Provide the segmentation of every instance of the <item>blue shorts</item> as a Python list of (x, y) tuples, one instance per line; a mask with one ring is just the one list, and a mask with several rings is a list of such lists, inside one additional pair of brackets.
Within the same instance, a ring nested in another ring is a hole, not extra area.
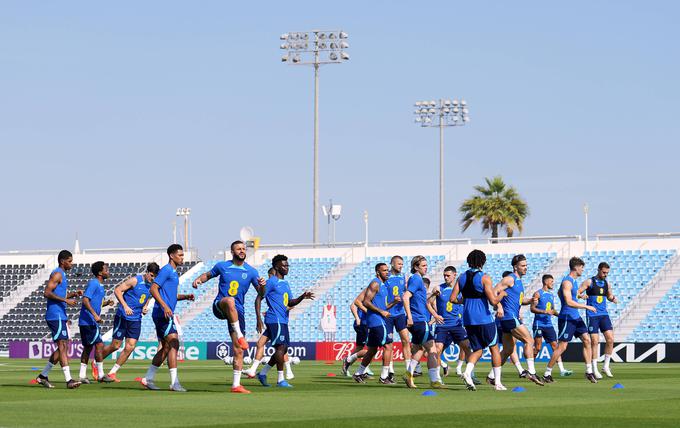
[(99, 327), (98, 325), (81, 325), (79, 326), (81, 338), (83, 345), (88, 346), (94, 345), (102, 342)]
[(557, 336), (555, 330), (553, 326), (538, 326), (534, 324), (533, 327), (533, 338), (543, 338), (546, 343), (552, 343), (557, 341)]
[(434, 326), (425, 321), (414, 322), (414, 323), (409, 329), (412, 337), (411, 339), (411, 343), (417, 345), (422, 345), (431, 340), (434, 340), (435, 336), (434, 330)]
[[(240, 329), (242, 334), (245, 336), (246, 329), (245, 318), (244, 314), (239, 312), (238, 315), (238, 320)], [(228, 323), (228, 330), (229, 334), (233, 333), (235, 332), (231, 324), (232, 323)], [(215, 307), (213, 304), (213, 308)]]
[(117, 313), (114, 318), (113, 340), (121, 340), (125, 338), (138, 340), (141, 333), (142, 320), (128, 320), (122, 316)]
[(357, 325), (355, 321), (354, 326), (353, 326), (356, 334), (356, 338), (355, 342), (357, 349), (365, 346), (367, 342), (368, 336), (368, 328), (364, 321), (361, 325)]
[(64, 340), (68, 340), (68, 333), (66, 320), (45, 320), (51, 332), (51, 336), (53, 341)]
[(611, 321), (609, 315), (603, 315), (599, 316), (594, 316), (586, 317), (587, 322), (588, 330), (590, 334), (596, 334), (599, 332), (605, 333), (604, 332), (613, 330), (613, 326)]
[(465, 326), (470, 344), (471, 351), (473, 352), (497, 345), (498, 341), (498, 332), (495, 323), (487, 323), (489, 324), (475, 325), (471, 325)]
[(219, 306), (220, 299), (216, 299), (213, 301), (212, 310), (215, 317), (222, 320), (226, 320), (227, 318), (226, 314), (224, 314)]
[(398, 314), (400, 315), (395, 315), (391, 317), (394, 328), (397, 332), (401, 332), (403, 330), (407, 328), (406, 323), (406, 315), (404, 314)]
[(288, 345), (290, 342), (289, 331), (288, 324), (271, 323), (267, 323), (266, 328), (263, 335), (269, 338), (272, 346), (284, 345)]
[(378, 326), (368, 328), (368, 332), (367, 347), (379, 347), (384, 346), (393, 342), (393, 324), (389, 318), (384, 320), (384, 323)]
[(574, 336), (580, 337), (584, 334), (588, 334), (588, 329), (585, 323), (580, 317), (574, 320), (570, 319), (562, 318), (558, 318), (559, 341), (563, 342), (567, 342), (571, 341)]
[(502, 333), (510, 333), (516, 328), (522, 325), (522, 323), (516, 318), (512, 318), (514, 319), (502, 320), (500, 322), (500, 329)]
[(169, 320), (163, 317), (164, 318), (153, 318), (154, 326), (155, 324), (156, 334), (159, 341), (163, 340), (166, 337), (171, 334), (177, 334), (177, 330), (176, 330), (174, 321), (172, 318)]
[(502, 340), (503, 332), (501, 325), (501, 320), (497, 318), (495, 321), (496, 331), (497, 329), (497, 336), (499, 340)]
[(449, 347), (453, 343), (459, 344), (461, 342), (467, 339), (467, 333), (461, 324), (458, 326), (450, 326), (446, 327), (442, 326), (437, 326), (435, 330), (435, 342), (444, 344), (444, 349)]

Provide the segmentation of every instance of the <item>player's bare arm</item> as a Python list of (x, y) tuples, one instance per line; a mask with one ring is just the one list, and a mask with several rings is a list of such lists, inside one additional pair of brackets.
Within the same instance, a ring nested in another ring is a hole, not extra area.
[(296, 306), (300, 303), (305, 299), (314, 300), (315, 296), (313, 292), (307, 291), (302, 294), (296, 298), (294, 299), (289, 300), (288, 307), (290, 309)]
[(166, 319), (171, 319), (173, 315), (172, 311), (167, 304), (162, 298), (160, 294), (160, 288), (158, 284), (154, 282), (150, 288), (150, 292), (153, 297), (163, 310)]
[(367, 309), (373, 312), (378, 313), (385, 318), (389, 317), (390, 313), (375, 306), (372, 301), (378, 291), (380, 286), (377, 281), (372, 281), (369, 285), (365, 291), (364, 295), (363, 304)]
[[(133, 288), (137, 285), (137, 281), (136, 277), (131, 277), (119, 285), (114, 289), (114, 295), (123, 308), (126, 315), (131, 316), (135, 312), (126, 304), (124, 297), (124, 293)], [(148, 306), (148, 300), (147, 303)]]
[(592, 312), (596, 312), (596, 309), (593, 307), (588, 305), (580, 304), (572, 299), (571, 293), (573, 286), (570, 281), (563, 281), (562, 286), (562, 291), (565, 302), (566, 305), (573, 308), (582, 309), (588, 310)]

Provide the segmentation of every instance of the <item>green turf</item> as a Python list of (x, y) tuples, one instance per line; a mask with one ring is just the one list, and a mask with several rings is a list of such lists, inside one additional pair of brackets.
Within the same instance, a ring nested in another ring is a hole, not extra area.
[[(133, 379), (144, 374), (146, 363), (131, 362), (118, 372), (122, 383), (109, 385), (85, 385), (76, 390), (66, 390), (61, 372), (57, 366), (49, 376), (56, 386), (52, 391), (28, 383), (38, 372), (31, 367), (42, 367), (45, 361), (0, 359), (0, 427), (27, 426), (163, 426), (168, 427), (242, 425), (283, 426), (392, 426), (430, 423), (439, 426), (461, 426), (482, 425), (488, 427), (565, 426), (574, 427), (643, 427), (680, 426), (680, 364), (617, 364), (612, 367), (617, 378), (592, 385), (582, 378), (582, 364), (567, 364), (577, 372), (570, 378), (557, 378), (557, 383), (541, 388), (519, 378), (511, 366), (505, 371), (504, 382), (507, 387), (524, 386), (526, 393), (496, 392), (484, 385), (476, 392), (465, 391), (456, 377), (444, 378), (449, 385), (434, 397), (421, 396), (426, 386), (425, 379), (418, 378), (419, 390), (407, 390), (404, 385), (384, 386), (374, 381), (361, 385), (342, 377), (328, 377), (326, 373), (339, 372), (339, 366), (307, 361), (295, 367), (294, 390), (261, 387), (255, 380), (245, 380), (244, 384), (254, 392), (249, 395), (230, 394), (225, 379), (232, 374), (220, 361), (184, 362), (179, 369), (180, 379), (189, 392), (184, 394), (161, 391), (143, 391)], [(168, 371), (162, 368), (156, 378), (160, 387), (168, 384)], [(616, 381), (626, 387), (617, 391), (611, 388)], [(488, 371), (488, 364), (477, 368), (480, 375)], [(275, 381), (275, 372), (270, 372), (270, 380)], [(79, 364), (73, 364), (75, 375)]]

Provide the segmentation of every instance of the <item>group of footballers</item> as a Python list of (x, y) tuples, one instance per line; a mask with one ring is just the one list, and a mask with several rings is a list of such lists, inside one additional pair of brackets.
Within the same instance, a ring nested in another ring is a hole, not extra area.
[[(527, 271), (526, 257), (517, 254), (512, 260), (512, 269), (494, 286), (491, 277), (482, 271), (487, 258), (481, 250), (473, 250), (466, 259), (470, 269), (458, 276), (454, 266), (444, 268), (444, 283), (433, 287), (427, 277), (428, 265), (425, 256), (412, 258), (409, 279), (402, 273), (404, 262), (400, 256), (392, 257), (390, 265), (379, 263), (374, 267), (376, 275), (351, 305), (357, 335), (355, 352), (343, 361), (342, 370), (347, 375), (352, 362), (362, 359), (352, 378), (363, 384), (371, 374), (369, 366), (379, 349), (384, 349), (379, 383), (395, 384), (392, 356), (392, 339), (394, 330), (399, 334), (405, 359), (406, 370), (403, 380), (409, 388), (416, 388), (415, 380), (421, 359), (426, 356), (430, 387), (443, 388), (440, 367), (448, 374), (448, 365), (440, 356), (453, 342), (461, 348), (456, 371), (470, 391), (480, 384), (472, 371), (486, 348), (491, 353), (492, 369), (486, 380), (497, 390), (506, 390), (501, 381), (501, 368), (509, 357), (522, 377), (540, 385), (553, 382), (552, 367), (558, 363), (563, 377), (572, 373), (563, 368), (560, 358), (575, 335), (582, 341), (587, 379), (595, 384), (602, 376), (597, 369), (599, 331), (606, 339), (604, 373), (612, 378), (609, 365), (613, 348), (612, 325), (606, 310), (606, 301), (617, 302), (607, 281), (609, 265), (600, 262), (597, 275), (578, 285), (585, 263), (576, 256), (569, 261), (570, 272), (562, 280), (558, 294), (562, 306), (559, 313), (554, 309), (553, 276), (543, 275), (543, 288), (527, 298), (522, 280)], [(106, 298), (104, 283), (109, 277), (108, 265), (101, 260), (92, 264), (92, 277), (84, 291), (68, 291), (68, 272), (73, 266), (73, 255), (65, 249), (58, 254), (58, 266), (51, 274), (44, 291), (47, 306), (45, 318), (56, 348), (34, 383), (53, 389), (48, 374), (59, 361), (69, 390), (90, 383), (87, 373), (89, 358), (93, 350), (92, 372), (97, 382), (120, 382), (116, 374), (133, 351), (140, 336), (142, 317), (147, 312), (152, 297), (155, 302), (151, 314), (160, 346), (140, 383), (148, 390), (158, 390), (154, 376), (164, 362), (168, 364), (171, 391), (187, 392), (178, 380), (177, 365), (179, 342), (175, 314), (177, 301), (194, 299), (194, 294), (180, 294), (178, 268), (185, 260), (181, 245), (173, 244), (167, 248), (168, 263), (161, 268), (155, 263), (149, 263), (145, 273), (127, 279), (115, 288), (114, 295), (118, 303), (113, 325), (112, 342), (105, 346), (101, 336), (101, 308), (114, 305), (114, 301)], [(269, 387), (266, 374), (276, 365), (278, 375), (276, 385), (283, 388), (293, 388), (287, 381), (293, 378), (287, 353), (289, 341), (289, 311), (305, 299), (315, 299), (309, 290), (294, 298), (287, 277), (290, 267), (286, 255), (273, 257), (268, 279), (261, 278), (256, 269), (246, 263), (246, 246), (241, 240), (231, 243), (232, 260), (220, 262), (192, 282), (193, 289), (218, 276), (218, 292), (212, 304), (213, 315), (221, 320), (227, 320), (227, 328), (234, 348), (232, 393), (250, 393), (241, 383), (244, 352), (250, 346), (245, 338), (245, 296), (251, 286), (258, 292), (255, 304), (257, 330), (261, 332), (253, 365), (245, 373), (249, 378), (257, 377), (262, 386)], [(83, 346), (79, 379), (72, 378), (68, 360), (67, 306), (75, 307), (82, 296), (79, 326)], [(534, 360), (544, 340), (550, 344), (554, 352), (542, 378), (536, 374)], [(522, 305), (530, 305), (535, 317), (532, 335), (522, 323), (520, 313)], [(122, 347), (124, 340), (124, 347), (108, 374), (104, 373), (103, 359)], [(523, 369), (515, 350), (517, 340), (523, 342), (527, 369)], [(265, 364), (264, 347), (268, 341), (276, 351)], [(260, 312), (262, 299), (268, 304), (263, 323)], [(554, 331), (551, 316), (558, 316), (559, 336)], [(581, 319), (578, 309), (586, 309), (588, 325)], [(587, 305), (578, 303), (578, 298), (587, 298)], [(495, 318), (490, 309), (495, 307)]]
[[(448, 363), (441, 355), (453, 343), (460, 347), (456, 372), (470, 391), (481, 383), (474, 375), (474, 368), (486, 349), (490, 354), (492, 368), (485, 380), (497, 390), (507, 390), (501, 381), (501, 368), (509, 358), (518, 370), (519, 376), (541, 386), (555, 381), (552, 375), (553, 366), (558, 363), (561, 376), (570, 376), (572, 372), (564, 368), (561, 358), (571, 340), (576, 337), (582, 341), (586, 380), (594, 383), (603, 378), (597, 367), (600, 331), (606, 339), (603, 372), (609, 377), (614, 377), (609, 366), (613, 349), (613, 327), (607, 311), (607, 301), (618, 303), (607, 280), (610, 268), (606, 262), (599, 263), (597, 275), (578, 284), (586, 263), (576, 256), (569, 260), (569, 272), (561, 281), (558, 292), (561, 307), (559, 312), (555, 309), (554, 278), (550, 275), (542, 275), (542, 288), (527, 297), (522, 280), (528, 269), (526, 256), (519, 254), (511, 260), (512, 271), (506, 271), (500, 281), (494, 285), (491, 277), (482, 271), (487, 257), (481, 250), (473, 250), (467, 257), (468, 270), (457, 277), (456, 267), (448, 266), (444, 269), (444, 283), (432, 286), (427, 276), (428, 266), (425, 256), (417, 256), (412, 259), (408, 281), (403, 272), (404, 260), (399, 256), (392, 257), (389, 267), (385, 262), (375, 265), (376, 275), (349, 306), (355, 319), (356, 345), (354, 352), (343, 360), (342, 373), (363, 384), (372, 374), (368, 366), (382, 347), (382, 366), (379, 380), (380, 384), (395, 384), (393, 360), (393, 333), (398, 332), (404, 357), (406, 370), (403, 380), (408, 388), (417, 388), (414, 379), (419, 373), (420, 360), (426, 355), (430, 388), (443, 388), (441, 372), (448, 376)], [(535, 360), (544, 341), (550, 345), (553, 352), (542, 378), (536, 374)], [(521, 308), (527, 304), (535, 315), (532, 332), (522, 323)], [(516, 351), (516, 341), (522, 342), (527, 369), (523, 368)], [(350, 375), (350, 366), (357, 360), (361, 361), (355, 373)], [(558, 336), (551, 320), (553, 316), (558, 318)], [(587, 324), (580, 316), (579, 309), (586, 310)], [(577, 299), (586, 299), (586, 304), (579, 303)]]
[[(158, 349), (145, 375), (139, 382), (148, 390), (160, 390), (155, 383), (155, 375), (163, 363), (167, 363), (170, 376), (170, 391), (187, 392), (178, 380), (177, 361), (180, 346), (175, 315), (177, 301), (194, 299), (194, 294), (178, 294), (179, 276), (177, 269), (185, 261), (182, 245), (174, 244), (167, 248), (168, 263), (161, 268), (155, 263), (148, 264), (146, 272), (128, 279), (115, 287), (114, 294), (119, 304), (114, 318), (112, 342), (105, 346), (101, 336), (101, 308), (115, 304), (112, 299), (106, 299), (105, 280), (109, 278), (108, 265), (102, 261), (94, 262), (91, 267), (93, 278), (88, 282), (85, 291), (68, 291), (68, 272), (73, 266), (73, 255), (65, 249), (58, 254), (58, 267), (51, 273), (44, 291), (47, 307), (45, 319), (57, 347), (34, 382), (48, 388), (54, 388), (48, 377), (50, 370), (59, 362), (69, 390), (91, 382), (87, 376), (89, 356), (94, 349), (93, 376), (99, 383), (121, 382), (116, 375), (134, 349), (141, 332), (142, 316), (147, 313), (149, 302), (154, 299), (152, 316), (159, 344)], [(242, 333), (246, 330), (244, 300), (250, 286), (256, 288), (257, 328), (262, 334), (258, 344), (258, 349), (250, 377), (254, 377), (256, 368), (262, 361), (265, 343), (269, 340), (276, 351), (256, 376), (263, 386), (268, 386), (267, 373), (274, 366), (278, 367), (277, 387), (292, 388), (288, 381), (292, 378), (287, 353), (289, 338), (288, 324), (289, 310), (305, 299), (314, 299), (314, 293), (307, 291), (293, 298), (290, 285), (285, 278), (289, 271), (287, 256), (278, 255), (273, 258), (268, 281), (261, 278), (256, 269), (246, 263), (246, 246), (241, 240), (231, 243), (232, 260), (217, 263), (211, 270), (199, 276), (192, 284), (194, 289), (213, 278), (219, 277), (217, 295), (212, 304), (213, 313), (218, 319), (227, 320), (229, 333), (234, 347), (232, 393), (251, 393), (240, 384), (244, 352), (250, 346)], [(72, 378), (68, 358), (69, 339), (66, 308), (77, 306), (82, 296), (79, 326), (83, 346), (79, 379)], [(109, 373), (104, 374), (103, 359), (121, 348), (124, 339), (126, 344)], [(259, 309), (262, 299), (268, 304), (263, 323)], [(284, 376), (284, 367), (288, 368), (288, 377)]]

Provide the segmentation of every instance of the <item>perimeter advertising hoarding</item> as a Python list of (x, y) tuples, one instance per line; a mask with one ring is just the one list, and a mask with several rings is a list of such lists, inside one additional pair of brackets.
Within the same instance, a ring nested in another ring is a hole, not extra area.
[[(611, 362), (680, 363), (680, 343), (615, 343)], [(293, 342), (289, 345), (288, 354), (301, 360), (339, 361), (351, 354), (355, 348), (355, 344), (351, 342)], [(233, 354), (230, 342), (183, 342), (180, 352), (180, 359), (189, 360), (222, 359)], [(9, 341), (9, 357), (14, 358), (47, 359), (57, 347), (50, 341)], [(137, 346), (130, 358), (137, 360), (150, 360), (157, 352), (157, 342), (138, 342)], [(582, 362), (582, 347), (579, 341), (570, 344), (562, 359), (567, 362)], [(79, 341), (71, 341), (68, 350), (69, 359), (80, 358), (83, 347)], [(444, 351), (444, 360), (453, 361), (457, 359), (459, 351), (457, 346), (453, 345)], [(547, 363), (552, 352), (545, 344), (535, 361)], [(400, 343), (394, 343), (394, 361), (403, 361), (403, 352)], [(251, 358), (255, 355), (256, 343), (252, 342), (245, 354)], [(268, 345), (265, 349), (265, 356), (271, 356), (275, 350)], [(485, 351), (481, 361), (490, 361), (489, 351)], [(600, 360), (603, 359), (603, 344), (600, 344)], [(382, 351), (378, 351), (375, 359), (382, 359)], [(522, 346), (518, 344), (518, 354), (522, 357)], [(116, 351), (109, 359), (117, 357), (119, 351)]]

